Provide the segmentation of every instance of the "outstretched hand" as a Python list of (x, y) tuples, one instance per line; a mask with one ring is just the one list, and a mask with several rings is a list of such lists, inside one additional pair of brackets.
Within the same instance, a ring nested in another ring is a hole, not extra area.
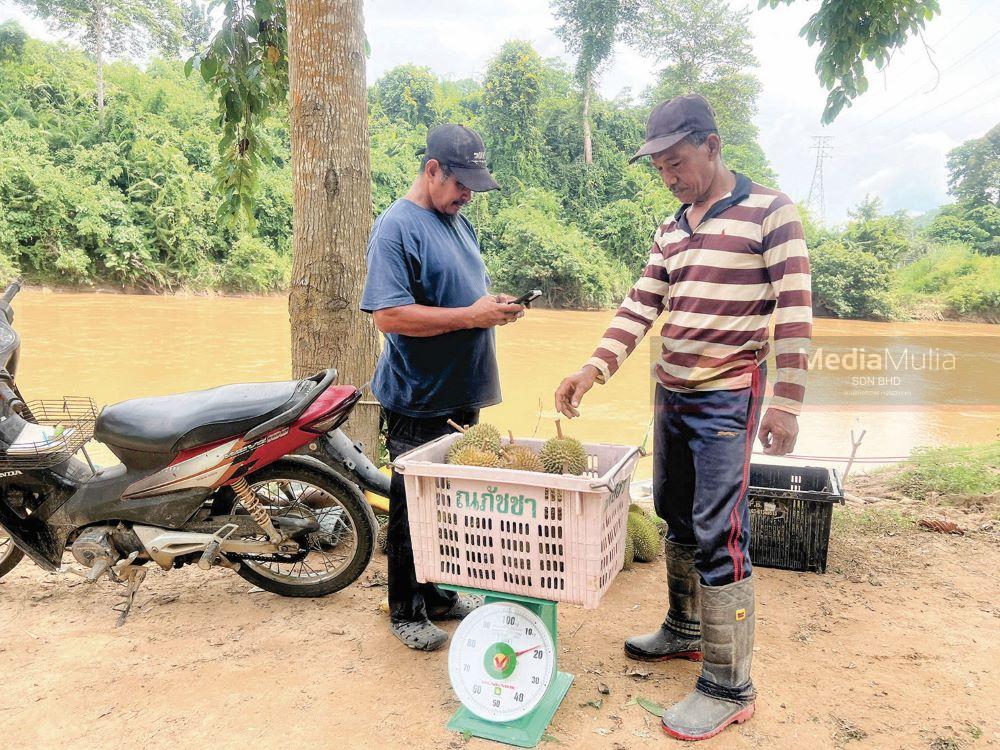
[(568, 418), (573, 418), (580, 415), (578, 408), (584, 395), (592, 388), (599, 373), (597, 369), (590, 365), (586, 365), (579, 371), (563, 379), (555, 393), (555, 409)]

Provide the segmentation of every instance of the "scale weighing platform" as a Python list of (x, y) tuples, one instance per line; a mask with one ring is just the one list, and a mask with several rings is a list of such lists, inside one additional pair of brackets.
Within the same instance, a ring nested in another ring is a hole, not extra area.
[(441, 588), (485, 597), (484, 604), (461, 621), (452, 638), (448, 658), (449, 677), (454, 691), (463, 705), (452, 717), (447, 726), (451, 730), (520, 747), (530, 748), (538, 744), (572, 683), (574, 676), (557, 670), (557, 604), (552, 601), (438, 583)]

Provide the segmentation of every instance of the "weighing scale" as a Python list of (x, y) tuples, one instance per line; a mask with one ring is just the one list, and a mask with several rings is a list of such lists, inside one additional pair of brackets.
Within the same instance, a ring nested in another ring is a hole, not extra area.
[(557, 604), (552, 601), (477, 589), (439, 584), (443, 588), (484, 597), (485, 602), (461, 621), (451, 640), (448, 663), (452, 687), (462, 704), (447, 725), (451, 730), (516, 746), (530, 748), (538, 744), (573, 681), (573, 675), (557, 670)]

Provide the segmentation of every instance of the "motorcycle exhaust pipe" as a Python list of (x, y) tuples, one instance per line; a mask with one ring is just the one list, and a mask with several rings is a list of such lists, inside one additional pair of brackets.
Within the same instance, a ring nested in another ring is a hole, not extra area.
[(390, 479), (377, 468), (363, 452), (361, 443), (354, 443), (340, 428), (327, 433), (318, 441), (330, 459), (344, 467), (349, 473), (355, 477), (362, 489), (367, 490), (384, 497), (388, 497), (390, 483)]

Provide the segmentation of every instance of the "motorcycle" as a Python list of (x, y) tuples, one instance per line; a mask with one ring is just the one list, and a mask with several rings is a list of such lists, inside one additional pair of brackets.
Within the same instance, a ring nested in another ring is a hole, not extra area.
[[(83, 568), (75, 569), (91, 584), (105, 577), (127, 586), (118, 624), (125, 620), (150, 561), (167, 571), (195, 563), (204, 570), (224, 566), (263, 590), (286, 596), (317, 597), (334, 593), (358, 579), (372, 557), (379, 525), (362, 492), (388, 497), (388, 480), (340, 428), (362, 396), (360, 389), (337, 384), (334, 368), (298, 381), (227, 385), (202, 391), (130, 400), (105, 407), (99, 414), (89, 397), (25, 402), (14, 380), (21, 348), (11, 304), (21, 285), (14, 281), (0, 299), (0, 577), (10, 572), (25, 555), (47, 571), (60, 570), (66, 549)], [(93, 438), (108, 447), (121, 463), (97, 468), (84, 447)]]

